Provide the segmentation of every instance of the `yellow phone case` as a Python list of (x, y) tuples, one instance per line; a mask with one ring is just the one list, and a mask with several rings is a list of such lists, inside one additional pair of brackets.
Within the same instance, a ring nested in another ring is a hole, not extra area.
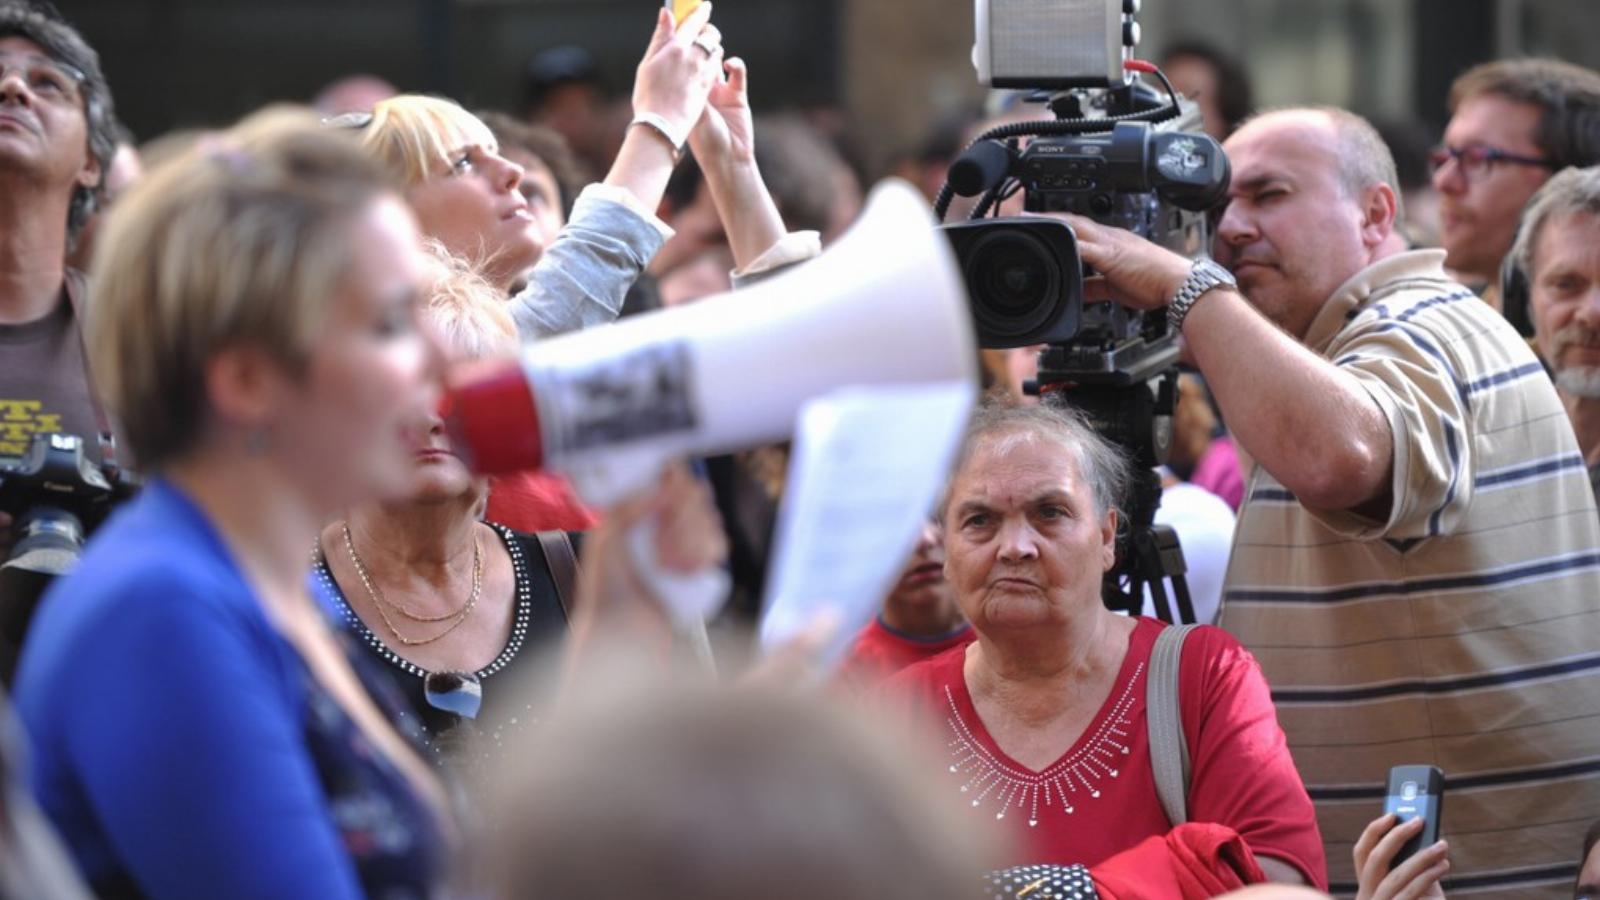
[(673, 10), (675, 22), (681, 24), (687, 16), (693, 12), (704, 0), (665, 0), (665, 5)]

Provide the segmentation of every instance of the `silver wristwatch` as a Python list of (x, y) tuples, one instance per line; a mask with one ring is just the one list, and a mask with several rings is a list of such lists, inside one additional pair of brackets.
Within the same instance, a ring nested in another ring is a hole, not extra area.
[(1172, 334), (1180, 334), (1183, 321), (1194, 304), (1203, 294), (1219, 286), (1236, 287), (1237, 282), (1230, 272), (1209, 258), (1203, 257), (1196, 259), (1192, 265), (1189, 276), (1179, 288), (1167, 308), (1168, 323)]

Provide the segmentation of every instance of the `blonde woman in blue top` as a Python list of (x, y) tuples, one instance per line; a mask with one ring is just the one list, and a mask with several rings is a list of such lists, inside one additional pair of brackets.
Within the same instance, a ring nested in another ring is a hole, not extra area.
[(410, 212), (371, 161), (347, 140), (291, 115), (248, 124), (151, 176), (126, 197), (102, 233), (86, 328), (91, 368), (149, 482), (92, 540), (78, 568), (47, 594), (25, 648), (17, 682), (17, 707), (33, 744), (35, 793), (98, 894), (141, 897), (428, 897), (439, 880), (450, 829), (443, 792), (428, 767), (373, 699), (306, 578), (307, 548), (321, 523), (344, 505), (405, 491), (411, 475), (407, 434), (437, 401), (441, 354), (416, 317), (426, 284), (417, 228)]

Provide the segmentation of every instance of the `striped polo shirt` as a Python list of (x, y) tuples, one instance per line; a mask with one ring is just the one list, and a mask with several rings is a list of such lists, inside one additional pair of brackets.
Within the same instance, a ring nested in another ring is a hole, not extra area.
[(1583, 458), (1557, 394), (1533, 353), (1501, 316), (1442, 271), (1443, 251), (1417, 251), (1385, 259), (1356, 274), (1322, 308), (1304, 342), (1360, 381), (1387, 416), (1393, 435), (1393, 502), (1387, 522), (1306, 507), (1258, 465), (1238, 519), (1220, 622), (1256, 656), (1268, 678), (1291, 750), (1317, 808), (1335, 890), (1354, 891), (1351, 846), (1367, 823), (1381, 813), (1387, 770), (1398, 764), (1435, 764), (1446, 774), (1444, 834), (1451, 843), (1450, 895), (1569, 897), (1583, 832), (1600, 813), (1600, 525)]

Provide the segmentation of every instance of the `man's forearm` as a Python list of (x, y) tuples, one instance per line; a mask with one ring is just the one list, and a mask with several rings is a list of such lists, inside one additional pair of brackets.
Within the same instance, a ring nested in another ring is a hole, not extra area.
[(1183, 323), (1184, 337), (1191, 353), (1218, 403), (1231, 434), (1252, 457), (1305, 504), (1320, 509), (1352, 509), (1386, 495), (1393, 455), (1392, 436), (1384, 411), (1355, 378), (1312, 352), (1260, 315), (1235, 290), (1217, 289), (1199, 299)]

